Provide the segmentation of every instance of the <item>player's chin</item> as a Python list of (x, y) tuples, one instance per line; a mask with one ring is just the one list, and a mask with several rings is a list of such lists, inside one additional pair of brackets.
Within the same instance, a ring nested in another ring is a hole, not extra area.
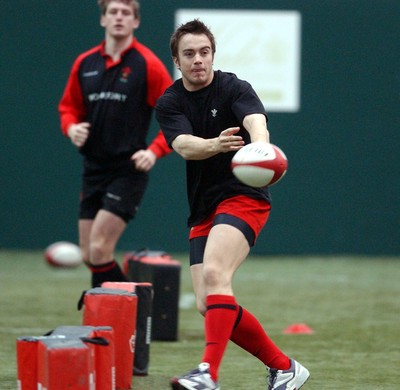
[(192, 85), (198, 87), (202, 87), (208, 85), (208, 81), (205, 75), (195, 74), (189, 80)]
[(121, 29), (117, 29), (113, 30), (112, 34), (111, 34), (113, 38), (118, 40), (123, 39), (124, 39), (132, 34), (131, 33)]
[(205, 71), (193, 71), (191, 75), (193, 80), (198, 80), (200, 82), (204, 83), (207, 79), (207, 75)]

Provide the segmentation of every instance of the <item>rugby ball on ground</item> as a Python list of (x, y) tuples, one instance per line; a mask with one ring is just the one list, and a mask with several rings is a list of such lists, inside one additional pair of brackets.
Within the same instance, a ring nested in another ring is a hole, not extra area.
[(45, 250), (44, 257), (48, 264), (55, 267), (61, 267), (68, 268), (75, 267), (79, 266), (82, 262), (82, 255), (80, 247), (73, 243), (64, 241), (59, 241), (61, 242), (56, 242), (48, 246)]
[(246, 145), (235, 153), (231, 163), (231, 168), (233, 173), (238, 180), (247, 185), (258, 188), (272, 185), (278, 182), (286, 173), (288, 166), (288, 161), (286, 156), (280, 148), (273, 144), (261, 142), (255, 142)]

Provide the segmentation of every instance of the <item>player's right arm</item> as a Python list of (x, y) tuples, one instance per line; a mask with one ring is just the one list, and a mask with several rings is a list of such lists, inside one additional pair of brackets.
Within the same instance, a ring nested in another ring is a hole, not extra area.
[(67, 136), (70, 138), (72, 143), (79, 148), (83, 146), (88, 138), (89, 134), (90, 123), (86, 122), (80, 122), (82, 123), (72, 124), (68, 127), (67, 134)]
[(209, 158), (219, 153), (224, 153), (239, 150), (244, 144), (242, 137), (235, 135), (240, 129), (239, 127), (232, 127), (222, 131), (218, 137), (207, 139), (188, 134), (181, 134), (176, 137), (172, 143), (173, 149), (186, 160), (201, 160)]
[(78, 147), (81, 147), (86, 141), (89, 134), (89, 130), (90, 124), (85, 121), (86, 113), (82, 92), (78, 76), (78, 71), (80, 63), (80, 56), (75, 62), (74, 62), (62, 97), (59, 104), (58, 108), (60, 116), (61, 129), (63, 134), (71, 139), (72, 143)]

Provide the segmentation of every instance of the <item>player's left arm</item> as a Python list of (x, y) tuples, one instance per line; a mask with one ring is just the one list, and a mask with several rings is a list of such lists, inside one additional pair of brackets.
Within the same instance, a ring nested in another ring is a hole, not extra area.
[(248, 132), (250, 134), (251, 142), (265, 142), (269, 143), (269, 132), (267, 126), (267, 122), (265, 114), (260, 114), (254, 113), (256, 114), (250, 114), (244, 117), (243, 124), (244, 127)]
[(146, 172), (150, 171), (155, 164), (157, 159), (157, 157), (153, 151), (148, 148), (149, 149), (143, 149), (136, 152), (131, 156), (131, 159), (134, 163), (137, 170), (141, 171)]
[[(147, 74), (148, 80), (148, 87), (147, 102), (151, 107), (155, 107), (157, 100), (172, 83), (172, 79), (163, 63), (158, 58), (153, 58), (152, 61), (147, 61), (148, 70)], [(158, 159), (167, 155), (173, 151), (168, 145), (162, 132), (159, 130), (156, 136), (149, 145), (147, 149), (140, 150), (136, 152), (131, 156), (131, 160), (134, 162), (136, 169), (146, 172), (150, 171), (153, 167)]]
[[(164, 64), (157, 57), (147, 63), (149, 68), (147, 73), (148, 81), (148, 104), (154, 108), (158, 100), (172, 83), (172, 79)], [(156, 160), (165, 156), (172, 152), (172, 149), (169, 147), (161, 130), (159, 130), (156, 136), (152, 141), (147, 150), (151, 152), (156, 158)]]

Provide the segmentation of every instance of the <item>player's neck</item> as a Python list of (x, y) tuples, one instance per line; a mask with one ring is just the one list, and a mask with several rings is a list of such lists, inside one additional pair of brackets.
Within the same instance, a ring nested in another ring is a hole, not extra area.
[(114, 61), (118, 60), (123, 52), (130, 46), (133, 40), (133, 36), (132, 35), (121, 39), (116, 39), (112, 37), (107, 37), (105, 43), (105, 53), (111, 57), (112, 57)]

